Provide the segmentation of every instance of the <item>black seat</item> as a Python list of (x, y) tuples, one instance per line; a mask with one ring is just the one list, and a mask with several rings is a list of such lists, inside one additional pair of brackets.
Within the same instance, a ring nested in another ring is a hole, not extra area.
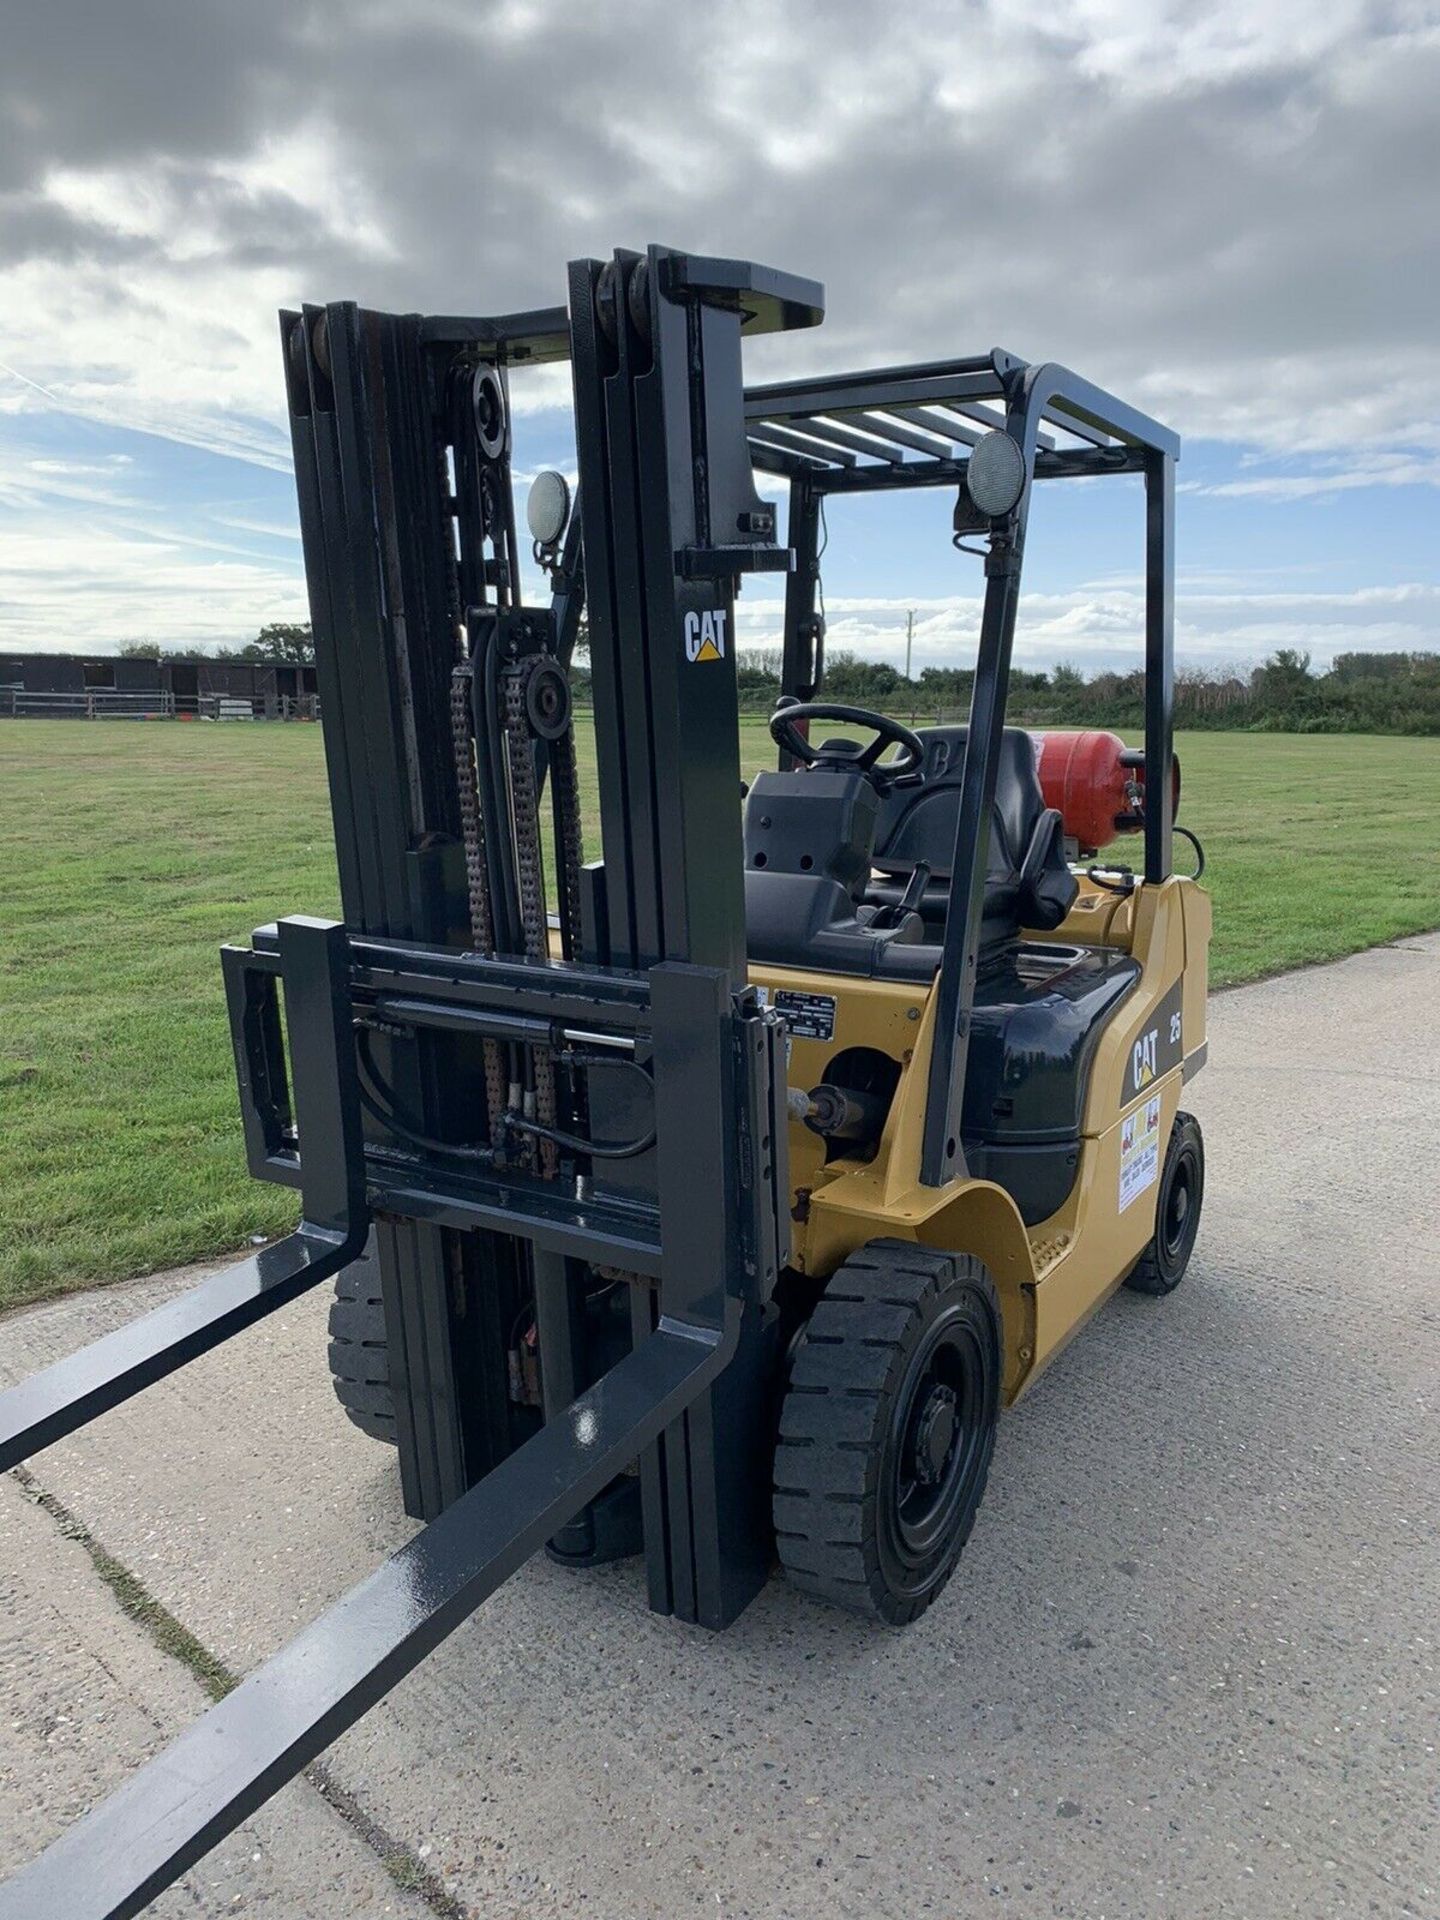
[[(949, 895), (966, 727), (921, 729), (926, 752), (920, 771), (879, 795), (864, 774), (836, 768), (761, 773), (752, 785), (745, 812), (747, 938), (750, 957), (759, 962), (919, 980), (931, 978), (938, 964)], [(1079, 886), (1066, 863), (1061, 816), (1044, 805), (1030, 736), (1020, 729), (1005, 729), (999, 752), (980, 941), (981, 951), (993, 951), (1027, 928), (1045, 931), (1061, 924)], [(930, 869), (922, 890), (914, 885), (918, 866)]]
[[(1044, 804), (1031, 736), (1019, 728), (1006, 728), (1002, 733), (997, 765), (980, 943), (985, 950), (1017, 936), (1023, 927), (1046, 931), (1060, 925), (1073, 903), (1079, 886), (1066, 861), (1062, 817)], [(949, 897), (967, 726), (919, 729), (926, 751), (920, 773), (898, 784), (881, 800), (872, 864), (886, 879), (872, 884), (865, 897), (878, 905), (897, 902), (921, 863), (931, 871), (919, 906), (928, 939), (940, 939)]]

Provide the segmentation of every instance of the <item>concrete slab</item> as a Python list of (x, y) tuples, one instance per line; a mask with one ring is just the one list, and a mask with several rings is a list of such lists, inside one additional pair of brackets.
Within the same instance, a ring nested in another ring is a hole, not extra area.
[[(0, 1647), (5, 1738), (0, 1754), (0, 1879), (14, 1871), (180, 1732), (209, 1702), (198, 1681), (123, 1613), (110, 1589), (97, 1577), (91, 1556), (9, 1475), (0, 1485)], [(219, 1846), (195, 1871), (152, 1904), (157, 1920), (254, 1914), (273, 1920), (316, 1920), (329, 1915), (420, 1920), (431, 1912), (421, 1900), (400, 1889), (372, 1850), (306, 1783), (296, 1781)]]
[[(335, 1777), (476, 1913), (604, 1918), (996, 1915), (1159, 1920), (1169, 1916), (1431, 1916), (1440, 1911), (1440, 1584), (1436, 1409), (1440, 1402), (1440, 1236), (1427, 1157), (1440, 1125), (1440, 935), (1216, 996), (1209, 1068), (1186, 1093), (1206, 1127), (1210, 1174), (1205, 1225), (1191, 1275), (1169, 1301), (1117, 1297), (1003, 1425), (989, 1494), (962, 1570), (944, 1600), (910, 1633), (880, 1636), (772, 1584), (735, 1630), (715, 1639), (648, 1615), (637, 1568), (580, 1577), (534, 1562), (329, 1755)], [(35, 1461), (34, 1472), (220, 1658), (240, 1669), (256, 1663), (407, 1534), (390, 1461), (334, 1409), (324, 1371), (324, 1300), (301, 1304)], [(52, 1302), (0, 1327), (0, 1375), (14, 1378), (163, 1297), (166, 1281)], [(65, 1587), (41, 1643), (82, 1641)], [(34, 1670), (2, 1676), (11, 1719), (30, 1711)], [(8, 1858), (43, 1836), (10, 1832), (18, 1801), (0, 1799)], [(105, 1780), (74, 1775), (71, 1805)]]

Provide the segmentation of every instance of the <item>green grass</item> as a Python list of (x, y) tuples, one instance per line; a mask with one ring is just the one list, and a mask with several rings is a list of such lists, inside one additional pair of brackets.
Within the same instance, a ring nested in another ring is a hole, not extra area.
[(0, 929), (0, 1132), (6, 1176), (0, 1191), (0, 1306), (92, 1281), (138, 1273), (241, 1245), (249, 1233), (280, 1231), (295, 1218), (291, 1194), (250, 1182), (241, 1162), (227, 1024), (219, 988), (217, 946), (294, 907), (335, 912), (338, 900), (318, 729), (303, 727), (17, 721), (0, 728), (0, 848), (5, 906)]
[[(0, 724), (0, 1141), (0, 1307), (237, 1248), (250, 1234), (282, 1231), (295, 1217), (290, 1193), (250, 1181), (244, 1167), (216, 947), (285, 912), (338, 910), (318, 728), (26, 721)], [(1211, 980), (1226, 985), (1440, 925), (1440, 739), (1201, 734), (1183, 737), (1184, 818), (1206, 841), (1216, 923)], [(741, 763), (750, 774), (770, 760), (763, 720), (744, 722)], [(593, 849), (595, 786), (588, 753), (582, 782)]]

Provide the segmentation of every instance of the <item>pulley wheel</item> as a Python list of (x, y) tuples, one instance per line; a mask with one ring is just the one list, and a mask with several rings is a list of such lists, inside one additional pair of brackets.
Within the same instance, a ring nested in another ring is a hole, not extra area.
[(480, 366), (475, 370), (472, 393), (472, 405), (476, 433), (481, 452), (486, 459), (496, 460), (504, 451), (506, 435), (506, 421), (504, 391), (498, 375), (492, 367)]
[(531, 730), (540, 738), (552, 741), (562, 738), (571, 724), (572, 704), (570, 686), (563, 669), (555, 661), (545, 661), (532, 672), (526, 688), (526, 713)]

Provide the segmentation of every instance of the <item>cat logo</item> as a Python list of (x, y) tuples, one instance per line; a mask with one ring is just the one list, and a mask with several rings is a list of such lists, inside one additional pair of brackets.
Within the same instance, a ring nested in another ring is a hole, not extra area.
[(686, 658), (691, 663), (722, 660), (725, 654), (728, 612), (724, 608), (702, 613), (690, 612), (684, 616), (684, 634)]
[(1177, 981), (1150, 1015), (1150, 1023), (1132, 1041), (1128, 1071), (1122, 1075), (1120, 1095), (1122, 1107), (1184, 1062), (1182, 982)]
[(1158, 1029), (1152, 1028), (1134, 1043), (1132, 1060), (1133, 1090), (1138, 1092), (1150, 1083), (1157, 1075)]

